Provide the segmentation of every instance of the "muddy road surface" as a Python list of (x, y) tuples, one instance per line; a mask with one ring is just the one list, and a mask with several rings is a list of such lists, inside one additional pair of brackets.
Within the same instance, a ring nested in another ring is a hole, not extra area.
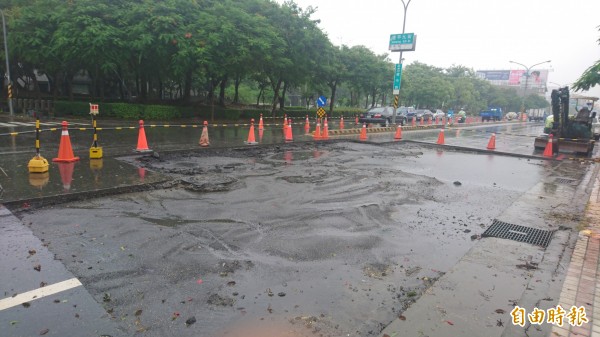
[(549, 174), (553, 164), (538, 160), (436, 150), (416, 144), (364, 144), (342, 141), (324, 144), (312, 143), (238, 149), (224, 149), (123, 158), (127, 161), (174, 178), (164, 188), (141, 193), (130, 193), (23, 212), (18, 215), (82, 283), (119, 326), (124, 336), (212, 336), (229, 333), (240, 324), (274, 324), (290, 335), (329, 336), (374, 336), (399, 315), (479, 241), (480, 235), (506, 208)]

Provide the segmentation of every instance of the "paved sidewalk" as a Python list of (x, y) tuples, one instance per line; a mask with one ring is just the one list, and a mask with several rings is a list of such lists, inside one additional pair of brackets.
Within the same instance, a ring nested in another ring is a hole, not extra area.
[(597, 278), (600, 250), (600, 179), (596, 177), (591, 195), (585, 215), (589, 222), (588, 227), (580, 232), (569, 266), (558, 304), (568, 313), (572, 306), (585, 307), (586, 318), (590, 321), (579, 326), (573, 326), (566, 321), (562, 327), (553, 326), (551, 337), (600, 337), (600, 283)]

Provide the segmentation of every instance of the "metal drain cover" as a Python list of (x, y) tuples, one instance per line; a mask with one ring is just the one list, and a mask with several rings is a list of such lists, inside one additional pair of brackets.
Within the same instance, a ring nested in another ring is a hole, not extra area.
[(520, 242), (528, 243), (546, 248), (550, 242), (554, 231), (542, 230), (508, 223), (497, 220), (494, 220), (492, 224), (482, 235), (482, 237), (494, 237), (513, 240)]
[(564, 178), (556, 178), (555, 181), (555, 183), (566, 184), (571, 185), (575, 185), (577, 182), (578, 181), (574, 179)]

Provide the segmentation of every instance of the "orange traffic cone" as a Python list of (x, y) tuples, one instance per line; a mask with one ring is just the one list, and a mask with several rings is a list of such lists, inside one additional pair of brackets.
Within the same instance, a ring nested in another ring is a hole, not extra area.
[(313, 138), (314, 140), (318, 140), (321, 139), (322, 135), (321, 136), (320, 121), (321, 120), (317, 119), (316, 129), (314, 133)]
[(363, 128), (362, 126), (361, 132), (359, 138), (359, 140), (367, 140), (367, 131), (366, 124), (363, 123)]
[(344, 120), (342, 115), (340, 119), (339, 129), (342, 130), (344, 129)]
[(143, 120), (139, 120), (139, 131), (137, 147), (135, 151), (138, 152), (150, 152), (152, 151), (148, 146), (146, 138), (144, 126), (144, 122)]
[(415, 127), (416, 125), (416, 118), (414, 115), (412, 118), (412, 126)]
[(436, 116), (435, 123), (437, 126), (439, 123), (439, 116)]
[(325, 117), (324, 120), (324, 126), (322, 135), (322, 139), (327, 140), (325, 139), (329, 139), (328, 126), (327, 117)]
[(308, 115), (306, 115), (305, 128), (304, 126), (305, 131), (305, 134), (309, 134), (310, 132), (310, 124)]
[(73, 177), (75, 163), (73, 162), (63, 162), (58, 164), (59, 170), (61, 176), (61, 180), (63, 184), (63, 188), (66, 193), (70, 190)]
[(207, 147), (211, 144), (209, 144), (209, 139), (207, 127), (208, 125), (207, 121), (204, 121), (203, 132), (202, 130), (201, 136), (199, 141), (199, 145), (203, 147)]
[(259, 130), (264, 130), (263, 119), (263, 117), (261, 113), (260, 116), (258, 130), (261, 131)]
[(424, 124), (424, 120), (422, 116), (420, 119), (420, 126), (423, 126)]
[(396, 133), (394, 137), (395, 140), (399, 140), (402, 139), (402, 127), (403, 126), (399, 125), (397, 127)]
[(287, 142), (291, 142), (293, 141), (292, 126), (291, 117), (288, 121), (285, 134), (285, 141)]
[(53, 162), (74, 162), (79, 160), (79, 157), (75, 157), (73, 153), (72, 147), (68, 131), (68, 124), (65, 120), (62, 123), (62, 131), (60, 143), (59, 148), (58, 157), (53, 159)]
[(437, 143), (437, 144), (442, 145), (446, 144), (445, 143), (445, 140), (444, 131), (445, 130), (441, 129), (438, 136)]
[(428, 125), (432, 125), (433, 120), (434, 119), (430, 117), (429, 119), (428, 117)]
[(359, 117), (357, 116), (355, 116), (355, 125), (358, 125), (359, 123)]
[(548, 140), (548, 142), (543, 153), (543, 156), (546, 157), (553, 157), (553, 136), (554, 135), (550, 134)]
[(496, 138), (495, 133), (492, 133), (492, 134), (488, 143), (487, 148), (489, 150), (494, 150), (495, 148), (495, 142)]
[(254, 145), (258, 144), (255, 139), (254, 124), (254, 119), (251, 119), (251, 121), (249, 133), (247, 142), (244, 142), (248, 145)]

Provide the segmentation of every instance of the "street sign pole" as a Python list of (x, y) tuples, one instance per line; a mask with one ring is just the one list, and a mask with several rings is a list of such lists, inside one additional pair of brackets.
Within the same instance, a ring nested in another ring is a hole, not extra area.
[[(405, 4), (405, 0), (402, 0), (402, 1), (404, 8), (403, 26), (402, 31), (402, 35), (406, 34), (405, 33), (405, 29), (406, 19), (407, 8), (411, 1), (412, 0), (408, 0)], [(398, 69), (398, 65), (399, 65), (400, 70), (401, 72), (403, 60), (402, 55), (403, 57), (402, 49), (400, 49), (399, 62), (399, 64), (397, 65), (396, 69)], [(397, 108), (398, 107), (394, 107), (392, 118), (392, 124), (396, 124)], [(394, 92), (394, 95), (399, 95), (399, 89), (401, 88), (398, 88), (398, 93)], [(413, 45), (416, 42), (412, 41)]]

